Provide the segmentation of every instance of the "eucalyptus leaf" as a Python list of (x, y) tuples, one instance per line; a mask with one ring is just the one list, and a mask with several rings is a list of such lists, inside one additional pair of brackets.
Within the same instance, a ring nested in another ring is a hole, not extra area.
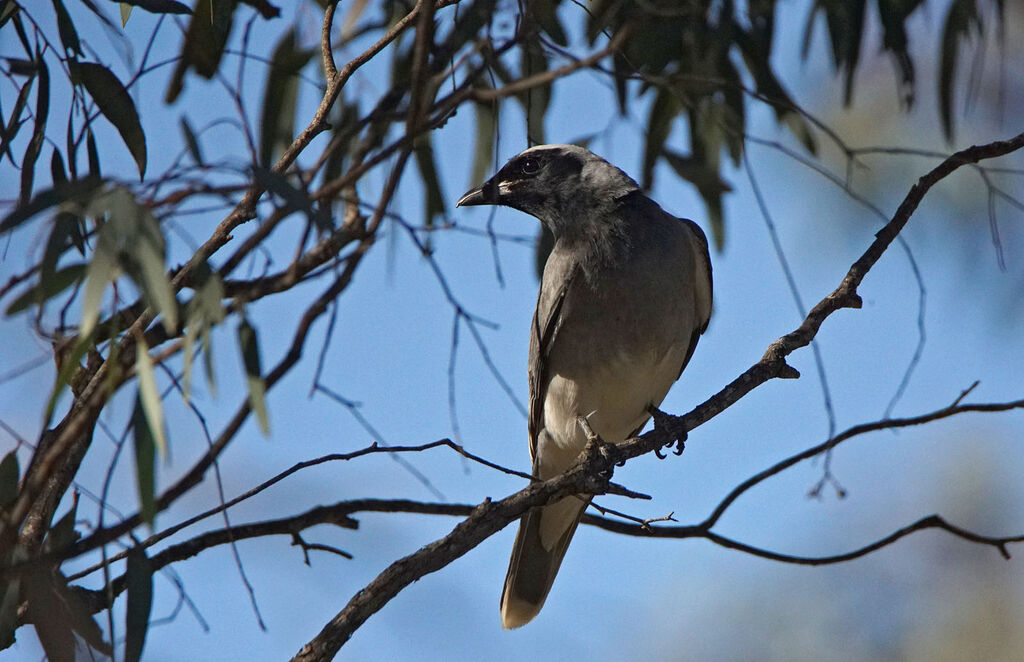
[(255, 328), (244, 317), (238, 328), (239, 344), (247, 377), (250, 404), (261, 430), (265, 436), (270, 433), (269, 419), (265, 399), (265, 383), (262, 377), (258, 339)]
[(3, 507), (12, 502), (18, 496), (19, 476), (19, 466), (16, 450), (12, 450), (6, 454), (0, 464), (0, 507)]
[(152, 582), (153, 567), (142, 547), (134, 547), (129, 550), (126, 563), (125, 584), (127, 592), (125, 662), (136, 662), (141, 659), (149, 623), (153, 597)]
[(298, 74), (308, 63), (316, 49), (302, 49), (297, 46), (297, 32), (293, 29), (287, 32), (278, 43), (272, 55), (265, 88), (261, 122), (260, 163), (269, 167), (285, 148), (291, 144), (294, 134), (295, 116), (299, 83)]
[(53, 273), (49, 278), (42, 280), (36, 285), (15, 299), (6, 309), (6, 315), (10, 316), (18, 313), (33, 305), (39, 305), (59, 294), (75, 284), (83, 280), (87, 271), (87, 264), (75, 264), (60, 269)]
[(136, 162), (141, 178), (145, 175), (147, 160), (146, 140), (134, 102), (121, 82), (108, 68), (96, 63), (71, 61), (69, 65), (73, 81), (86, 89), (95, 102), (101, 113), (115, 126)]
[(82, 55), (82, 48), (74, 24), (65, 7), (62, 0), (52, 0), (57, 20), (58, 32), (61, 42), (66, 52), (70, 52), (78, 55)]
[(152, 527), (155, 519), (156, 512), (155, 489), (155, 467), (156, 443), (143, 406), (140, 388), (137, 392), (132, 420), (133, 442), (136, 465), (136, 482), (140, 503), (140, 515), (143, 521)]
[(26, 148), (21, 165), (21, 176), (20, 203), (25, 204), (31, 199), (35, 172), (35, 163), (39, 156), (45, 136), (49, 110), (50, 90), (48, 68), (43, 57), (37, 55), (38, 78), (37, 97), (33, 134)]

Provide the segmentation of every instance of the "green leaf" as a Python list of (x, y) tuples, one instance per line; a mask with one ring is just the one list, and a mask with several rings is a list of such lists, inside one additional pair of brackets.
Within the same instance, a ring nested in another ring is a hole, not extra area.
[(696, 187), (704, 202), (716, 249), (720, 251), (724, 244), (724, 223), (722, 199), (723, 194), (732, 190), (731, 186), (721, 178), (718, 169), (709, 167), (706, 163), (691, 156), (686, 156), (670, 150), (666, 149), (664, 155), (667, 162), (680, 177), (690, 182)]
[(414, 153), (424, 189), (424, 204), (425, 212), (424, 225), (428, 228), (433, 227), (434, 218), (438, 216), (444, 217), (446, 212), (445, 197), (442, 190), (429, 133), (425, 133), (415, 140)]
[(491, 103), (474, 103), (476, 126), (474, 161), (471, 175), (470, 186), (476, 186), (483, 182), (494, 165), (494, 148), (499, 109), (499, 105), (497, 101)]
[(69, 65), (73, 80), (76, 84), (84, 86), (92, 97), (100, 111), (117, 129), (137, 164), (141, 179), (145, 175), (147, 159), (146, 140), (134, 102), (121, 82), (108, 68), (96, 63), (71, 61)]
[(21, 88), (12, 110), (11, 116), (4, 130), (3, 136), (0, 139), (0, 155), (6, 152), (13, 165), (17, 165), (11, 152), (10, 145), (16, 136), (22, 125), (21, 115), (27, 105), (28, 100), (35, 78), (28, 79)]
[(66, 184), (68, 179), (62, 155), (58, 149), (54, 147), (51, 157), (51, 177), (54, 186), (61, 186)]
[(71, 378), (80, 367), (80, 360), (95, 343), (95, 330), (89, 334), (80, 334), (79, 339), (68, 353), (62, 358), (56, 379), (44, 412), (43, 427), (49, 427), (56, 404), (65, 387), (69, 384)]
[(21, 581), (15, 578), (5, 582), (0, 580), (0, 649), (7, 649), (15, 643), (15, 631), (18, 624), (18, 608), (22, 601), (20, 596), (21, 592)]
[(812, 155), (817, 153), (817, 142), (809, 124), (797, 109), (796, 105), (777, 77), (772, 69), (767, 52), (754, 36), (736, 27), (735, 39), (743, 57), (745, 66), (754, 79), (756, 91), (765, 98), (772, 107), (779, 123), (785, 125)]
[(264, 435), (269, 435), (270, 430), (268, 414), (265, 399), (265, 383), (262, 377), (260, 362), (260, 354), (257, 335), (255, 329), (244, 317), (238, 329), (239, 343), (243, 358), (248, 384), (250, 405), (256, 416), (260, 428)]
[[(24, 575), (24, 593), (27, 603), (26, 620), (34, 625), (49, 662), (74, 662), (77, 643), (75, 638), (76, 634), (93, 649), (107, 656), (112, 655), (111, 647), (103, 639), (102, 633), (81, 598), (67, 586), (66, 580), (60, 573), (47, 570), (37, 570)], [(84, 657), (90, 658), (87, 652)]]
[(99, 303), (107, 283), (117, 278), (122, 271), (127, 272), (139, 288), (148, 303), (161, 317), (162, 324), (169, 333), (174, 333), (177, 327), (178, 305), (166, 271), (164, 256), (165, 242), (158, 222), (149, 210), (137, 202), (130, 191), (122, 187), (114, 187), (92, 197), (85, 213), (104, 221), (97, 237), (83, 304), (83, 328), (91, 330), (90, 323), (95, 323), (98, 318)]
[(565, 32), (557, 15), (557, 7), (560, 0), (535, 0), (527, 5), (532, 12), (532, 16), (546, 33), (548, 34), (555, 43), (563, 47), (568, 46), (569, 42)]
[(21, 178), (20, 203), (25, 205), (32, 197), (32, 192), (36, 161), (40, 153), (45, 136), (45, 131), (48, 117), (50, 89), (48, 69), (43, 58), (37, 55), (38, 77), (37, 101), (33, 135), (28, 144), (21, 165)]
[(27, 221), (36, 215), (54, 206), (67, 201), (83, 199), (97, 188), (100, 183), (94, 179), (69, 181), (65, 184), (40, 191), (27, 203), (17, 205), (0, 223), (0, 234), (10, 231)]
[(981, 26), (975, 0), (954, 0), (949, 8), (943, 28), (941, 40), (941, 49), (939, 69), (939, 109), (944, 134), (947, 140), (951, 141), (954, 134), (953, 100), (957, 65), (961, 40), (970, 38), (972, 25), (980, 34)]
[(148, 628), (152, 602), (152, 580), (153, 568), (143, 549), (139, 547), (134, 547), (128, 551), (125, 576), (127, 596), (125, 662), (136, 662), (140, 660)]
[(79, 536), (75, 530), (75, 526), (77, 513), (77, 501), (75, 501), (70, 509), (56, 524), (52, 526), (45, 539), (45, 547), (48, 552), (55, 552), (63, 549), (75, 542)]
[(16, 450), (12, 450), (6, 454), (0, 464), (0, 507), (3, 507), (12, 502), (18, 496), (19, 476), (19, 468)]
[(135, 403), (132, 420), (133, 437), (136, 466), (136, 483), (139, 495), (141, 519), (152, 528), (156, 513), (155, 486), (155, 457), (156, 442), (143, 405), (140, 387), (137, 393)]
[(8, 1), (3, 4), (2, 8), (0, 8), (0, 29), (16, 14), (19, 9), (18, 3)]
[[(123, 0), (119, 3), (122, 7), (122, 19), (124, 23), (128, 20), (124, 10), (125, 5), (129, 7), (128, 12), (130, 13), (131, 7), (138, 7), (146, 11), (159, 14), (172, 14), (183, 15), (192, 13), (191, 8), (183, 3), (172, 0)], [(209, 0), (201, 0), (204, 2), (209, 2)]]
[(190, 155), (196, 165), (202, 166), (204, 162), (199, 143), (197, 137), (184, 114), (180, 119), (180, 126)]
[(237, 5), (236, 0), (203, 0), (196, 4), (182, 47), (181, 56), (174, 72), (166, 94), (166, 103), (172, 103), (176, 100), (183, 88), (185, 74), (191, 69), (201, 76), (208, 79), (212, 78), (218, 69), (233, 25), (233, 14)]
[(87, 271), (87, 264), (75, 264), (58, 270), (49, 278), (43, 280), (14, 300), (6, 310), (6, 315), (10, 316), (18, 313), (33, 305), (39, 305), (59, 294), (68, 288), (84, 279)]
[(82, 315), (79, 327), (79, 332), (81, 336), (89, 335), (95, 330), (95, 326), (99, 319), (103, 295), (107, 285), (118, 277), (119, 273), (116, 257), (112, 252), (107, 242), (102, 243), (98, 242), (87, 270), (87, 277), (85, 290), (82, 301)]
[(208, 382), (212, 390), (216, 390), (212, 372), (212, 350), (210, 346), (210, 331), (213, 326), (221, 322), (224, 317), (224, 310), (221, 303), (224, 297), (223, 285), (219, 276), (203, 263), (196, 273), (198, 285), (194, 287), (195, 294), (186, 307), (186, 326), (184, 340), (183, 390), (186, 402), (189, 398), (191, 383), (191, 373), (194, 357), (195, 341), (202, 336), (208, 370), (207, 374)]
[(33, 624), (47, 659), (51, 662), (75, 662), (75, 638), (67, 614), (67, 608), (62, 604), (53, 581), (44, 570), (26, 574), (24, 590), (27, 620)]
[(79, 39), (74, 24), (61, 0), (52, 0), (56, 15), (59, 35), (62, 44), (66, 52), (70, 51), (78, 55), (82, 55), (82, 51)]
[(307, 191), (301, 190), (291, 184), (287, 178), (268, 168), (260, 166), (253, 166), (253, 174), (256, 180), (270, 192), (283, 200), (286, 209), (304, 212), (315, 227), (322, 232), (327, 232), (333, 229), (333, 220), (330, 214), (330, 206), (315, 204)]
[[(547, 83), (527, 90), (520, 94), (519, 98), (527, 113), (527, 133), (529, 138), (539, 145), (546, 142), (544, 121), (551, 97), (551, 84)], [(534, 39), (528, 39), (521, 50), (522, 55), (521, 68), (522, 76), (531, 76), (546, 72), (549, 68), (548, 60), (542, 45), (534, 34)]]
[(96, 144), (94, 134), (90, 128), (87, 129), (87, 150), (89, 169), (89, 177), (97, 180), (102, 177), (100, 165), (99, 154)]
[(654, 168), (663, 151), (663, 147), (671, 132), (672, 125), (680, 110), (679, 101), (669, 88), (660, 88), (652, 105), (648, 119), (647, 132), (642, 171), (642, 187), (649, 190), (653, 184)]
[(146, 420), (152, 437), (160, 456), (166, 460), (168, 452), (164, 423), (162, 403), (156, 381), (152, 360), (148, 353), (149, 348), (141, 335), (136, 338), (137, 343), (135, 367), (138, 379), (138, 390)]
[(299, 73), (311, 59), (314, 49), (298, 49), (296, 32), (293, 28), (287, 32), (278, 43), (272, 55), (265, 89), (261, 120), (260, 163), (266, 166), (271, 166), (283, 150), (293, 142), (296, 106), (298, 97)]

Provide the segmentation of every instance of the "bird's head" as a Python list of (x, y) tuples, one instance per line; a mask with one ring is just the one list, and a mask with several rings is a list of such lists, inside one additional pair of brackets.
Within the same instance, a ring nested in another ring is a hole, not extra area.
[(603, 217), (601, 212), (610, 209), (624, 196), (638, 189), (636, 182), (623, 172), (587, 149), (573, 145), (540, 145), (528, 149), (509, 160), (493, 177), (480, 186), (469, 191), (457, 201), (457, 206), (490, 205), (508, 206), (532, 215), (544, 223), (557, 237), (588, 230), (585, 225)]

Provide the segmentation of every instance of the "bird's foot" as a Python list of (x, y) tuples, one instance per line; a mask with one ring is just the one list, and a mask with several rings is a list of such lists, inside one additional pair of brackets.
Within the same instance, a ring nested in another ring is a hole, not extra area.
[[(666, 444), (663, 448), (671, 448), (675, 446), (673, 454), (677, 456), (681, 455), (684, 450), (687, 432), (679, 423), (678, 417), (665, 413), (652, 404), (648, 408), (648, 412), (652, 417), (656, 429), (669, 430), (673, 432), (674, 436), (673, 440)], [(655, 455), (660, 459), (664, 459), (668, 456), (662, 453), (660, 449), (655, 449)]]
[[(580, 415), (576, 419), (578, 424), (582, 430), (588, 441), (587, 446), (584, 452), (589, 453), (594, 453), (601, 456), (610, 466), (616, 464), (621, 466), (621, 462), (615, 462), (614, 457), (614, 445), (603, 440), (593, 429), (589, 423), (588, 417)], [(611, 473), (611, 469), (610, 469), (606, 472), (610, 478)]]

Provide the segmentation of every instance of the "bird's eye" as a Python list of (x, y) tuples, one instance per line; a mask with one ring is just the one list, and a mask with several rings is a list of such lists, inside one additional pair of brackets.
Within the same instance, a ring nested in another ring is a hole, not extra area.
[(532, 175), (537, 173), (540, 168), (540, 164), (538, 160), (534, 158), (527, 158), (522, 161), (520, 168), (521, 172), (525, 175)]

